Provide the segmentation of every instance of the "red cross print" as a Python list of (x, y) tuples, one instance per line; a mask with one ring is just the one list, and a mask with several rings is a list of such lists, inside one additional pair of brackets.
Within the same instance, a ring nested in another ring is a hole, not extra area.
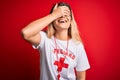
[[(68, 68), (68, 64), (64, 63), (65, 59), (66, 58), (62, 58), (61, 56), (60, 61), (55, 61), (54, 64), (55, 65), (59, 68), (57, 68), (58, 73), (61, 72), (63, 67), (66, 68)], [(60, 76), (60, 74), (57, 75), (58, 79), (59, 80)]]

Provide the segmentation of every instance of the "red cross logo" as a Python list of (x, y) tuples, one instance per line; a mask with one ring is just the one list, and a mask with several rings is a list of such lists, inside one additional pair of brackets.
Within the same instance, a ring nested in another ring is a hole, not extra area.
[(63, 67), (65, 68), (68, 68), (68, 64), (64, 63), (65, 58), (60, 58), (60, 61), (55, 61), (54, 64), (55, 65), (58, 67), (57, 70), (58, 72), (62, 72), (61, 71)]
[[(55, 61), (54, 64), (55, 65), (58, 67), (57, 70), (59, 72), (61, 72), (63, 67), (66, 68), (68, 68), (68, 64), (64, 63), (65, 59), (66, 58), (62, 58), (61, 56), (60, 61)], [(57, 75), (58, 79), (59, 80), (60, 76), (60, 74)]]

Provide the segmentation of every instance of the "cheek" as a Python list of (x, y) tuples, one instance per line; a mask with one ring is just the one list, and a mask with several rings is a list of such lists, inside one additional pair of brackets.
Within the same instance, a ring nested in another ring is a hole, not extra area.
[(69, 22), (65, 25), (68, 27), (70, 27), (71, 22)]

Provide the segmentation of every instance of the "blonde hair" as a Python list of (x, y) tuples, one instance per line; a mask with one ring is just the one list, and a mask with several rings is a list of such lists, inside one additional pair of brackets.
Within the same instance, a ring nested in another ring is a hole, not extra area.
[[(71, 10), (70, 6), (68, 4), (62, 2), (62, 3), (59, 3), (59, 4), (62, 4), (62, 5), (60, 5), (60, 6), (66, 6), (67, 5), (68, 8), (70, 9), (71, 12), (71, 17), (72, 19), (71, 19), (71, 24), (70, 24), (70, 27), (68, 28), (68, 36), (70, 36), (75, 42), (79, 43), (82, 42), (81, 38), (80, 38), (79, 30), (78, 30), (78, 27), (73, 14), (73, 12)], [(50, 38), (55, 34), (55, 28), (53, 27), (53, 23), (51, 23), (48, 25), (48, 28), (47, 28), (47, 36)], [(53, 7), (52, 9), (55, 8)], [(63, 5), (64, 4), (64, 5)], [(58, 5), (59, 6), (59, 5)]]

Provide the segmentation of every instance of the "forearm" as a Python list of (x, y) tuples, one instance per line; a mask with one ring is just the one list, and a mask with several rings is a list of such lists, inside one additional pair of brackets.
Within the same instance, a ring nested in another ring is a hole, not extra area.
[(56, 19), (55, 15), (51, 14), (48, 15), (40, 19), (34, 21), (29, 24), (24, 28), (22, 30), (22, 34), (26, 36), (27, 37), (33, 36), (37, 34), (38, 33), (49, 24)]
[(78, 78), (75, 80), (86, 80), (84, 79)]
[(85, 80), (86, 74), (86, 72), (84, 71), (78, 71), (77, 74), (77, 80)]

